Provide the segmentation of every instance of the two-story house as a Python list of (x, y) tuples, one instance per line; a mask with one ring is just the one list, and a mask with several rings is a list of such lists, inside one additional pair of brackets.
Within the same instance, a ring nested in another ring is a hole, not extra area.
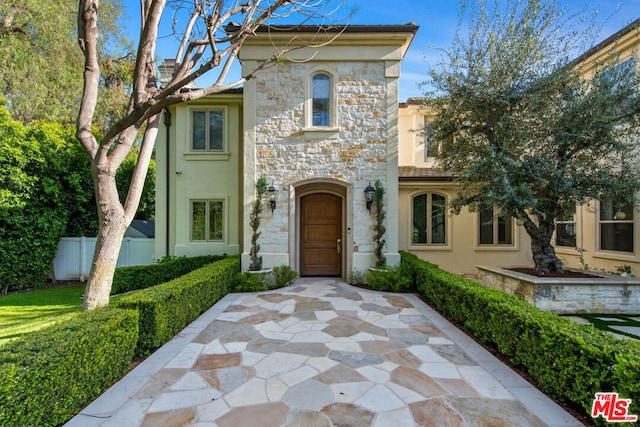
[(373, 217), (367, 206), (363, 191), (377, 180), (385, 187), (387, 213), (385, 254), (389, 265), (398, 264), (398, 86), (401, 62), (418, 27), (412, 24), (401, 25), (359, 26), (320, 28), (315, 26), (263, 27), (244, 43), (239, 55), (244, 73), (254, 70), (260, 62), (288, 47), (299, 44), (302, 48), (289, 52), (278, 64), (261, 71), (242, 88), (172, 107), (166, 116), (171, 118), (158, 139), (156, 156), (159, 166), (157, 176), (157, 218), (156, 257), (207, 254), (242, 254), (242, 266), (246, 269), (249, 263), (248, 252), (251, 244), (250, 209), (256, 197), (255, 183), (263, 175), (272, 189), (273, 207), (268, 201), (261, 217), (259, 245), (264, 267), (287, 264), (301, 274), (347, 277), (353, 269), (365, 269), (374, 264)]

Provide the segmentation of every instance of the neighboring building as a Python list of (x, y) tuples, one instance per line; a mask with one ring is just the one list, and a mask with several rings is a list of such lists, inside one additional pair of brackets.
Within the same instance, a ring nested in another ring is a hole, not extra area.
[(254, 69), (262, 60), (272, 57), (278, 48), (297, 44), (320, 47), (294, 50), (279, 64), (263, 70), (242, 89), (175, 106), (170, 109), (173, 124), (157, 142), (157, 162), (169, 168), (158, 167), (156, 204), (157, 208), (156, 256), (215, 253), (242, 254), (242, 267), (247, 268), (251, 234), (249, 223), (250, 207), (255, 198), (255, 182), (262, 175), (277, 190), (275, 211), (267, 203), (262, 216), (260, 246), (265, 268), (285, 263), (302, 274), (347, 277), (353, 269), (363, 270), (374, 264), (373, 215), (367, 210), (363, 190), (378, 179), (386, 190), (387, 228), (385, 254), (390, 265), (399, 263), (397, 222), (398, 190), (398, 84), (401, 62), (418, 26), (400, 25), (332, 27), (321, 31), (315, 26), (263, 28), (245, 42), (239, 54), (244, 72)]
[[(477, 265), (532, 266), (530, 240), (525, 230), (512, 219), (489, 212), (471, 212), (466, 208), (454, 216), (445, 207), (457, 191), (451, 177), (441, 174), (435, 166), (439, 148), (421, 131), (430, 120), (430, 114), (416, 98), (399, 104), (398, 87), (401, 61), (418, 27), (409, 24), (394, 26), (352, 26), (319, 32), (317, 27), (272, 27), (247, 40), (240, 53), (244, 73), (274, 54), (278, 46), (289, 46), (292, 40), (322, 47), (294, 50), (281, 64), (265, 69), (241, 88), (170, 108), (172, 125), (159, 135), (157, 147), (157, 167), (156, 222), (156, 259), (165, 255), (242, 254), (242, 267), (247, 269), (251, 235), (249, 216), (257, 179), (263, 174), (277, 191), (274, 212), (266, 201), (262, 217), (260, 244), (265, 267), (286, 264), (302, 274), (348, 277), (354, 269), (363, 270), (374, 264), (373, 215), (367, 210), (363, 190), (378, 179), (386, 189), (386, 256), (391, 265), (398, 263), (400, 250), (407, 250), (452, 272), (475, 275)], [(612, 271), (626, 264), (640, 277), (639, 213), (630, 206), (613, 213), (610, 200), (579, 207), (557, 222), (556, 248), (560, 258), (570, 267), (580, 268), (587, 263), (590, 268)], [(621, 61), (633, 60), (639, 37), (639, 19), (577, 59), (587, 77), (595, 64), (617, 51)]]
[[(474, 274), (476, 265), (498, 265), (502, 267), (533, 266), (529, 237), (524, 229), (511, 218), (496, 217), (490, 212), (470, 212), (465, 207), (459, 215), (453, 215), (440, 209), (455, 195), (456, 188), (449, 176), (443, 176), (435, 166), (438, 149), (429, 139), (430, 135), (415, 131), (429, 123), (431, 114), (419, 99), (410, 99), (399, 107), (400, 150), (399, 155), (399, 246), (452, 272)], [(604, 199), (577, 208), (558, 219), (554, 244), (558, 256), (568, 267), (581, 269), (588, 265), (589, 269), (616, 272), (618, 267), (629, 266), (635, 276), (640, 276), (640, 227), (638, 210), (628, 205), (614, 210), (615, 201)], [(613, 59), (622, 63), (632, 63), (636, 66), (640, 37), (640, 20), (637, 20), (574, 60), (584, 77), (590, 77), (598, 65)]]
[(530, 240), (523, 227), (518, 227), (512, 218), (495, 217), (492, 222), (493, 212), (471, 212), (466, 207), (457, 215), (452, 214), (447, 206), (456, 193), (456, 187), (450, 175), (442, 174), (437, 165), (438, 148), (430, 138), (428, 132), (415, 131), (427, 127), (433, 113), (424, 107), (421, 99), (410, 99), (405, 103), (400, 104), (399, 115), (400, 148), (399, 153), (399, 246), (401, 250), (409, 251), (452, 272), (463, 274), (476, 274), (476, 265), (485, 264), (507, 266), (531, 266)]

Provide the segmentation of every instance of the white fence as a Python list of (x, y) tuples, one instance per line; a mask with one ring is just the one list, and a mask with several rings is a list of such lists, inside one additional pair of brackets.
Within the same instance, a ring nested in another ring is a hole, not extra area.
[[(87, 277), (90, 270), (96, 243), (96, 238), (76, 237), (63, 237), (59, 242), (56, 255), (53, 264), (54, 272), (56, 280), (77, 280), (84, 281)], [(117, 264), (118, 267), (153, 264), (153, 261), (155, 240), (144, 238), (132, 238), (126, 237), (123, 241)]]

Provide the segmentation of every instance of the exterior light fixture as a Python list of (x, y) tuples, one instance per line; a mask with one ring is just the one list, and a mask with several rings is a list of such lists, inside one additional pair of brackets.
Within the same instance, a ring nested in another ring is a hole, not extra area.
[(374, 200), (376, 189), (371, 186), (369, 181), (369, 185), (365, 188), (364, 193), (366, 202), (366, 206), (369, 212), (371, 212), (371, 206)]
[(276, 188), (272, 185), (267, 189), (270, 204), (272, 212), (272, 215), (276, 207), (277, 192)]

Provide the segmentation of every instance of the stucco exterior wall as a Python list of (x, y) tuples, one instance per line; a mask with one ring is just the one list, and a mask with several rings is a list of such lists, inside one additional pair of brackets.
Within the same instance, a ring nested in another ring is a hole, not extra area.
[[(171, 107), (172, 124), (169, 130), (169, 143), (167, 144), (166, 129), (163, 125), (156, 146), (157, 169), (156, 190), (156, 220), (157, 233), (155, 255), (156, 260), (166, 255), (167, 193), (167, 145), (169, 150), (169, 223), (169, 256), (194, 256), (208, 254), (239, 254), (242, 231), (240, 219), (242, 194), (241, 181), (242, 159), (241, 133), (242, 125), (242, 97), (237, 95), (232, 96), (218, 95)], [(194, 152), (190, 150), (191, 138), (191, 113), (192, 109), (224, 109), (225, 125), (224, 149), (220, 152)], [(191, 200), (223, 200), (224, 208), (224, 220), (223, 239), (219, 241), (191, 241)]]
[(478, 218), (476, 213), (470, 212), (465, 208), (457, 215), (449, 213), (446, 225), (446, 245), (412, 245), (412, 238), (413, 229), (412, 220), (412, 196), (427, 192), (434, 192), (444, 196), (449, 200), (455, 195), (455, 187), (449, 183), (421, 183), (417, 184), (401, 183), (399, 194), (399, 246), (401, 250), (409, 251), (421, 258), (439, 265), (443, 269), (459, 274), (477, 275), (478, 271), (475, 266), (479, 264), (494, 265), (505, 267), (528, 266), (532, 265), (532, 259), (530, 253), (530, 239), (523, 228), (514, 224), (514, 244), (509, 246), (489, 247), (478, 245)]

